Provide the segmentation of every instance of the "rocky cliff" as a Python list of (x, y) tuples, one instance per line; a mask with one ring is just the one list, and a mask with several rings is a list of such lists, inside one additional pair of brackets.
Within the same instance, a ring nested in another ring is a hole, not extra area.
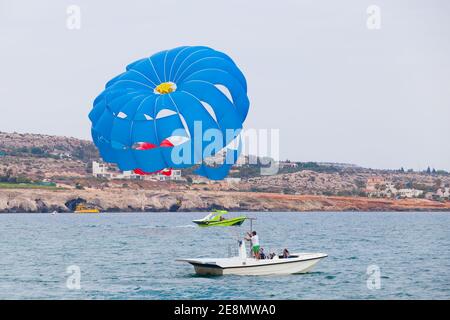
[(78, 202), (86, 202), (91, 206), (96, 207), (103, 211), (121, 211), (125, 212), (148, 211), (207, 211), (216, 208), (222, 208), (234, 211), (450, 211), (450, 202), (439, 202), (422, 199), (405, 199), (401, 200), (383, 199), (374, 199), (358, 197), (315, 196), (305, 195), (287, 195), (271, 193), (259, 193), (223, 191), (172, 190), (141, 190), (115, 189), (61, 190), (1, 189), (0, 194), (0, 212), (6, 213), (11, 212), (70, 212)]

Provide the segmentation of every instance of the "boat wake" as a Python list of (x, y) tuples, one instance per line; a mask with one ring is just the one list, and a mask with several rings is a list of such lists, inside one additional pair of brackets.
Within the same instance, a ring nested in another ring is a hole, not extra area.
[(175, 226), (175, 228), (196, 228), (196, 226), (192, 224), (187, 224), (189, 225), (183, 225)]
[(196, 226), (191, 224), (187, 224), (189, 225), (182, 225), (174, 226), (162, 225), (144, 226), (140, 228), (144, 229), (154, 229), (171, 228), (196, 228)]

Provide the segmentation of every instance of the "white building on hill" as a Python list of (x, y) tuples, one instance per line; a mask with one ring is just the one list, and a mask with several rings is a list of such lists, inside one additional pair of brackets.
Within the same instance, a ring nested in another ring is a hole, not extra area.
[(397, 192), (397, 196), (405, 198), (416, 198), (420, 196), (424, 193), (424, 191), (416, 189), (399, 189)]
[(373, 176), (368, 178), (366, 184), (365, 192), (370, 193), (378, 192), (380, 188), (381, 187), (385, 185), (386, 183), (385, 179), (382, 177), (377, 176)]
[(279, 167), (282, 168), (297, 168), (298, 166), (299, 165), (295, 162), (285, 161), (280, 161), (279, 163)]
[(448, 187), (443, 187), (445, 188), (440, 188), (436, 191), (436, 195), (440, 198), (450, 198), (450, 188)]
[(178, 181), (183, 180), (181, 174), (181, 170), (172, 170), (171, 175), (167, 176), (160, 173), (148, 175), (141, 175), (137, 174), (132, 171), (122, 171), (118, 170), (111, 166), (106, 163), (101, 163), (93, 160), (92, 165), (92, 176), (99, 178), (105, 178), (109, 180), (116, 179), (144, 180), (167, 181)]
[(228, 177), (224, 179), (225, 182), (229, 184), (237, 184), (241, 182), (241, 178), (237, 177)]

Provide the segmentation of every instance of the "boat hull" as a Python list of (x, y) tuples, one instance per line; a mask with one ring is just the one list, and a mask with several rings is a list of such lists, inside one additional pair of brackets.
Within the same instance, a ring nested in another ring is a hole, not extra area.
[(309, 272), (321, 259), (326, 257), (326, 254), (304, 254), (298, 256), (298, 258), (277, 259), (269, 260), (241, 259), (237, 258), (221, 259), (214, 261), (207, 261), (206, 259), (198, 260), (181, 260), (188, 262), (193, 265), (196, 274), (203, 275), (263, 275), (286, 274), (297, 274)]
[(197, 224), (200, 227), (222, 226), (240, 226), (244, 222), (246, 218), (244, 217), (239, 217), (241, 218), (225, 219), (227, 220), (217, 221), (209, 221), (193, 220), (193, 222)]

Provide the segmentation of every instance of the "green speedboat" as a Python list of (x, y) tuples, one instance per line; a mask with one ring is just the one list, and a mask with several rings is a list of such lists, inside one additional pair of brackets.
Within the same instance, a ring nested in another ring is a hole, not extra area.
[(226, 210), (215, 210), (215, 211), (209, 214), (203, 218), (198, 220), (194, 220), (192, 221), (201, 227), (218, 226), (238, 226), (242, 224), (247, 218), (246, 216), (240, 216), (235, 218), (231, 218), (227, 219), (222, 216), (228, 213)]

